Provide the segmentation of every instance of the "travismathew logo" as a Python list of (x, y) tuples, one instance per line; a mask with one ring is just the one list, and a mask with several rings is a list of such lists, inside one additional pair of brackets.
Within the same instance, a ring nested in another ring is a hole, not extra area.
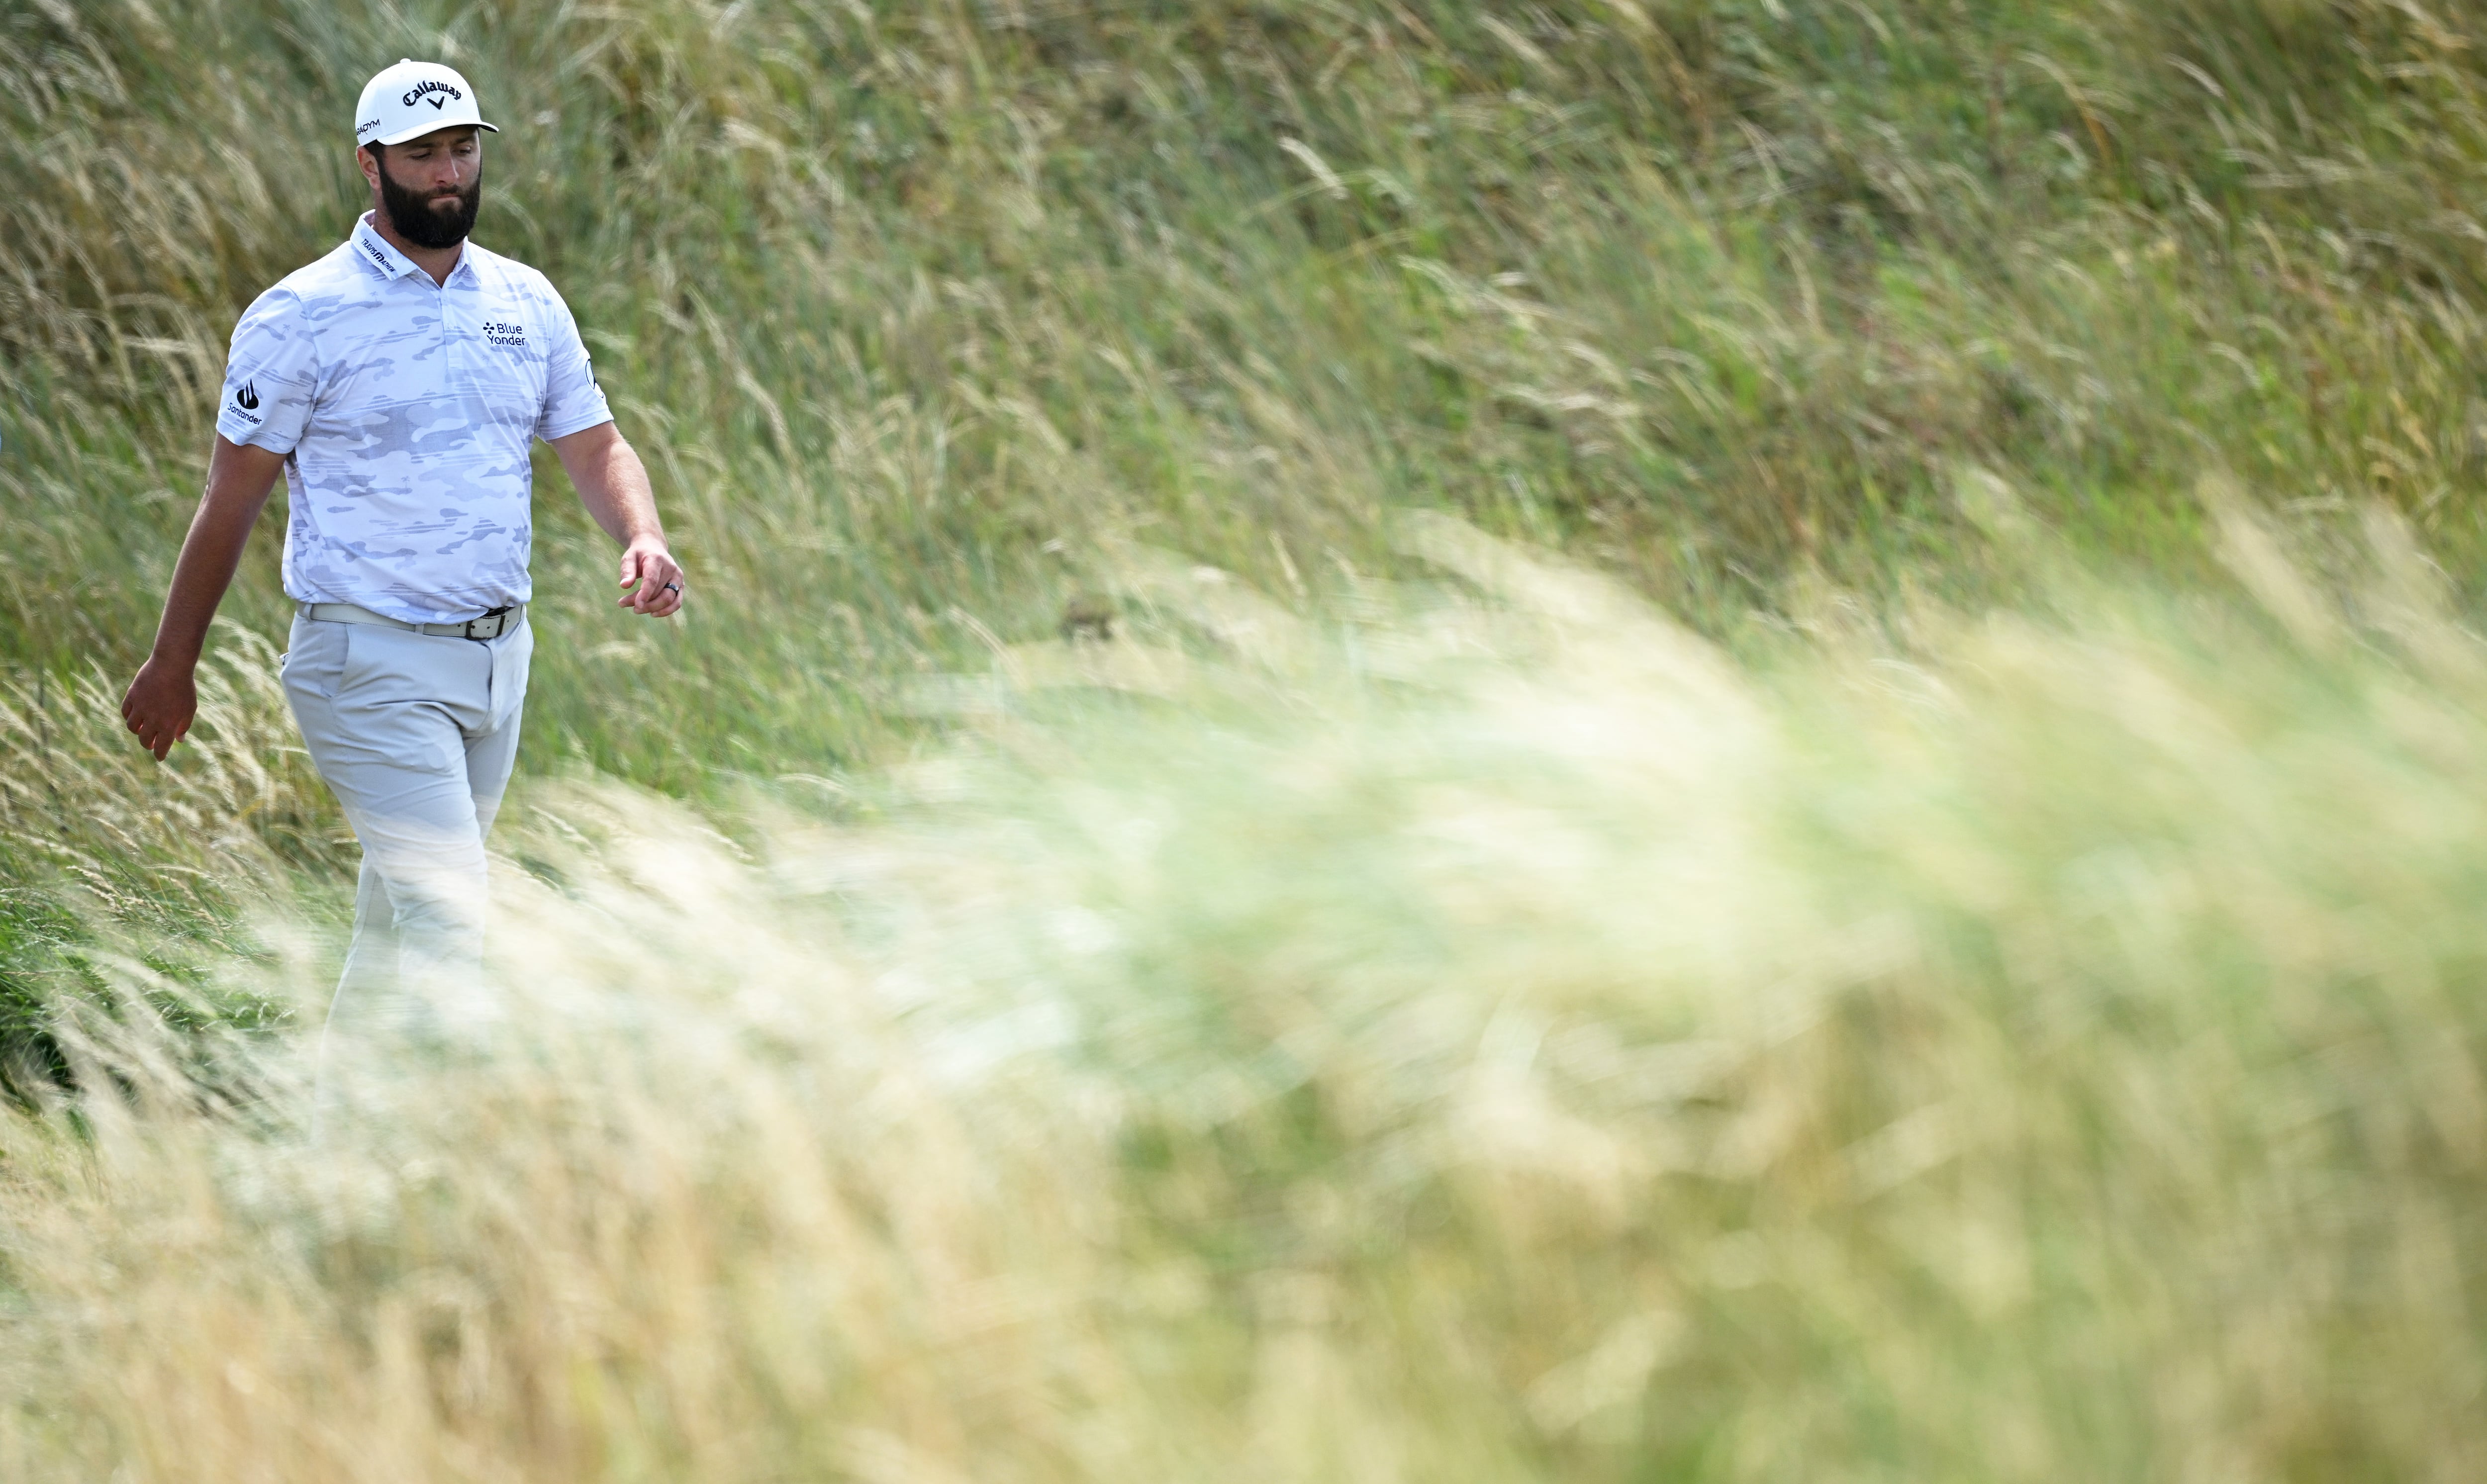
[(386, 254), (368, 238), (357, 238), (357, 244), (370, 260), (384, 272), (390, 271), (392, 266)]
[(237, 414), (250, 422), (256, 424), (264, 420), (255, 412), (261, 403), (253, 382), (247, 382), (234, 394), (232, 406)]
[(489, 342), (494, 346), (517, 349), (524, 349), (526, 344), (524, 327), (518, 323), (488, 321), (482, 323), (481, 328)]
[(407, 92), (402, 98), (402, 105), (411, 107), (419, 100), (428, 99), (434, 110), (443, 109), (446, 100), (462, 98), (462, 92), (453, 85), (435, 80), (426, 80)]

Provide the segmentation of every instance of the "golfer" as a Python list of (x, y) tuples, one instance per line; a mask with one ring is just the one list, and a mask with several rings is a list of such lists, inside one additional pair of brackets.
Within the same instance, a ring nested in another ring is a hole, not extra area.
[(358, 163), (374, 201), (345, 242), (259, 296), (235, 328), (206, 490), (178, 559), (156, 640), (122, 703), (127, 726), (160, 762), (194, 721), (196, 665), (211, 620), (280, 469), (289, 492), (283, 587), (296, 604), (282, 680), (308, 752), (363, 848), (352, 939), (325, 1040), (367, 1029), (456, 1034), (457, 996), (478, 997), (486, 899), (485, 839), (513, 769), (529, 669), (530, 439), (549, 442), (594, 519), (622, 546), (620, 605), (652, 619), (672, 616), (684, 602), (683, 572), (667, 548), (643, 463), (616, 430), (570, 311), (543, 273), (467, 241), (481, 204), (484, 123), (472, 85), (450, 67), (407, 60), (383, 70), (365, 86), (353, 116)]

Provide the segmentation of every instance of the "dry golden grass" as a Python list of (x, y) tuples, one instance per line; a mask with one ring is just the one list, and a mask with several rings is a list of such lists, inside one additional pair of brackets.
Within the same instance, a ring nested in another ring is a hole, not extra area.
[[(2376, 516), (2346, 609), (2236, 510), (2226, 548), (2272, 616), (2097, 589), (2043, 543), (2024, 548), (2053, 618), (1973, 617), (1920, 603), (1900, 648), (1828, 601), (1778, 662), (1742, 666), (1620, 591), (1448, 524), (1411, 527), (1409, 543), (1450, 585), (1367, 594), (1361, 620), (1305, 628), (1237, 581), (1133, 557), (1131, 585), (1222, 652), (1129, 693), (1005, 653), (961, 744), (855, 791), (835, 825), (753, 798), (730, 839), (626, 787), (539, 793), (510, 841), (495, 956), (514, 1014), (489, 1056), (400, 1062), (312, 1140), (295, 1037), (191, 1032), (179, 1067), (139, 1013), (71, 1012), (87, 1099), (0, 1128), (0, 1231), (10, 1276), (0, 1461), (27, 1480), (1110, 1479), (2465, 1479), (2487, 1461), (2477, 1327), (2487, 1118), (2479, 1008), (2487, 646), (2448, 620), (2402, 527)], [(260, 969), (227, 968), (226, 991), (317, 1001), (318, 935), (270, 921)]]

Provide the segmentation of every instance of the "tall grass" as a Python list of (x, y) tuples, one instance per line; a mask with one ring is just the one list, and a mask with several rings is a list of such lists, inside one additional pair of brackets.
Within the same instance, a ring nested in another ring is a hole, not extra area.
[[(1375, 513), (1422, 503), (1594, 552), (1708, 623), (1771, 597), (1778, 570), (1812, 559), (1861, 584), (1914, 557), (1973, 568), (1942, 472), (1965, 456), (2012, 472), (2041, 510), (2100, 546), (2170, 556), (2198, 522), (2189, 490), (2209, 465), (2293, 499), (2391, 498), (2465, 562), (2474, 464), (2481, 33), (2474, 15), (2373, 0), (2081, 6), (1579, 4), (1498, 15), (1467, 6), (905, 6), (349, 7), (237, 0), (225, 4), (13, 12), (5, 91), (14, 227), (5, 249), (13, 538), (42, 559), (9, 598), (16, 658), (125, 657), (147, 630), (161, 565), (195, 481), (225, 327), (252, 294), (336, 241), (361, 192), (333, 126), (374, 56), (412, 49), (453, 56), (513, 126), (494, 145), (492, 242), (549, 268), (576, 301), (630, 432), (654, 452), (680, 527), (710, 576), (710, 638), (675, 668), (706, 702), (651, 727), (561, 690), (543, 745), (675, 777), (738, 736), (821, 751), (872, 727), (835, 687), (787, 698), (783, 674), (956, 655), (959, 606), (1002, 628), (1048, 623), (1100, 536), (1137, 534), (1271, 579), (1376, 556)], [(576, 577), (585, 527), (551, 500), (547, 588)], [(239, 611), (263, 629), (275, 607), (262, 568)]]
[[(517, 1009), (492, 1055), (356, 1084), (353, 1115), (304, 1140), (297, 1037), (207, 1036), (229, 1103), (210, 1110), (139, 1022), (80, 1012), (64, 1037), (89, 1086), (80, 1138), (56, 1115), (1, 1124), (0, 1242), (12, 1286), (0, 1456), (25, 1480), (610, 1479), (2468, 1479), (2487, 1457), (2478, 1324), (2487, 1110), (2477, 996), (2487, 646), (2449, 622), (2402, 528), (2380, 517), (2352, 625), (2240, 515), (2228, 549), (2273, 615), (2057, 584), (2047, 620), (1916, 609), (1905, 656), (1821, 614), (1822, 639), (1754, 670), (1614, 588), (1444, 526), (1414, 537), (1467, 590), (1372, 595), (1360, 623), (1293, 631), (1237, 582), (1160, 572), (1162, 610), (1227, 635), (1233, 658), (1153, 672), (1148, 692), (1043, 685), (1099, 656), (1022, 648), (972, 688), (998, 702), (953, 751), (878, 785), (866, 816), (729, 841), (634, 790), (543, 795), (505, 875), (495, 961)], [(225, 992), (316, 999), (319, 957), (271, 928), (278, 950)]]
[[(2478, 1472), (2476, 875), (2481, 312), (2487, 19), (2424, 0), (1564, 0), (1564, 4), (490, 3), (0, 0), (0, 1071), (20, 1103), (0, 1157), (7, 1477), (1264, 1476), (2470, 1478)], [(250, 296), (340, 238), (360, 199), (339, 126), (363, 77), (401, 54), (453, 60), (496, 117), (484, 242), (546, 268), (571, 298), (694, 575), (685, 622), (632, 627), (606, 608), (604, 548), (542, 468), (537, 666), (500, 952), (523, 1001), (507, 1057), (384, 1088), (350, 1137), (314, 1148), (293, 1124), (351, 844), (296, 750), (268, 671), (284, 610), (264, 531), (214, 637), (204, 725), (169, 765), (141, 765), (110, 709), (145, 643), (203, 466), (225, 334)], [(1542, 568), (1460, 531), (1517, 539), (1605, 574)], [(617, 921), (650, 934), (660, 967), (617, 954)]]
[[(360, 197), (336, 124), (377, 59), (439, 54), (467, 70), (499, 117), (485, 241), (547, 268), (570, 295), (701, 583), (694, 620), (659, 632), (615, 627), (589, 526), (548, 491), (538, 564), (547, 654), (531, 711), (526, 770), (573, 760), (683, 795), (727, 774), (828, 773), (914, 745), (923, 732), (883, 704), (896, 679), (1048, 631), (1117, 540), (1170, 546), (1318, 602), (1351, 571), (1391, 571), (1383, 513), (1429, 506), (1596, 559), (1716, 634), (1810, 571), (1869, 594), (1928, 575), (1952, 591), (2008, 596), (2009, 580), (1949, 501), (1947, 470), (1965, 459), (2000, 470), (2082, 546), (2201, 575), (2196, 479), (2224, 470), (2265, 498), (2331, 511), (2380, 496), (2412, 518), (2467, 588), (2476, 564), (2482, 24), (2470, 10), (2360, 0), (2206, 0), (2142, 5), (1780, 4), (1330, 5), (342, 5), (283, 0), (20, 4), (0, 14), (0, 518), (14, 575), (0, 587), (0, 659), (64, 686), (132, 668), (200, 476), (225, 333), (251, 295), (339, 239)], [(283, 620), (268, 532), (227, 612), (270, 637)], [(41, 876), (28, 848), (9, 847), (11, 880)]]

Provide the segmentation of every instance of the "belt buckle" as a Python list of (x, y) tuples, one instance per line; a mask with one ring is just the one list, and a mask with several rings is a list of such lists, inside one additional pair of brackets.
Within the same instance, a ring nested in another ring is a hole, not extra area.
[[(465, 622), (461, 637), (480, 642), (498, 638), (505, 632), (508, 615), (514, 605), (504, 605)], [(479, 632), (479, 628), (489, 621), (492, 627), (489, 632)]]

